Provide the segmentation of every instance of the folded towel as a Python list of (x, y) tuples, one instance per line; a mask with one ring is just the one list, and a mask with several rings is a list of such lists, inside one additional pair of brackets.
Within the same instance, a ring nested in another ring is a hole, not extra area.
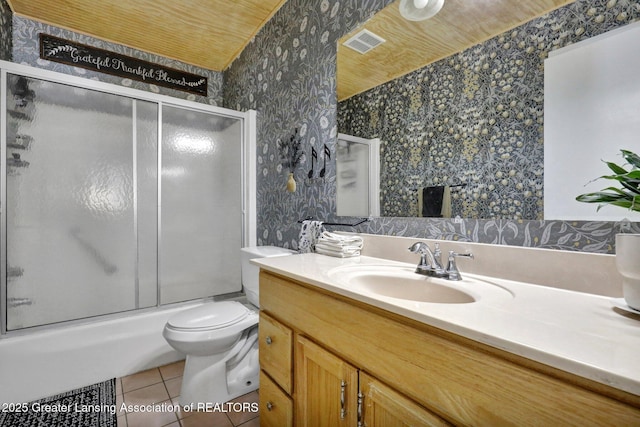
[(319, 240), (326, 244), (330, 244), (338, 246), (357, 246), (361, 249), (363, 244), (363, 239), (359, 236), (343, 235), (332, 233), (325, 231), (320, 236)]
[(326, 255), (337, 257), (350, 257), (359, 256), (363, 245), (363, 239), (358, 236), (342, 235), (326, 232), (322, 233), (315, 246), (316, 252)]
[(329, 246), (324, 245), (320, 243), (316, 247), (316, 252), (325, 255), (344, 258), (347, 257), (354, 257), (360, 255), (360, 250), (355, 248), (350, 248), (338, 250)]
[(299, 240), (298, 249), (299, 253), (305, 253), (314, 252), (317, 241), (324, 231), (324, 227), (321, 221), (303, 220), (302, 227), (299, 236)]

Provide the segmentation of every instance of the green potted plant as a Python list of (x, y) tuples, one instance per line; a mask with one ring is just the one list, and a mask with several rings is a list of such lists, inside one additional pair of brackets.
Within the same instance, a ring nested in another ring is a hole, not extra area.
[[(630, 167), (629, 171), (624, 167), (612, 162), (605, 162), (614, 174), (601, 176), (597, 179), (606, 179), (616, 181), (620, 184), (620, 188), (612, 186), (597, 192), (583, 194), (576, 197), (577, 201), (588, 203), (599, 203), (598, 210), (606, 205), (618, 206), (633, 211), (640, 211), (640, 156), (628, 150), (621, 150), (623, 157)], [(640, 234), (631, 234), (621, 233), (616, 235), (616, 265), (623, 278), (623, 291), (625, 303), (633, 310), (640, 312)]]
[(622, 207), (634, 211), (640, 211), (640, 156), (628, 150), (621, 150), (623, 157), (631, 167), (629, 171), (613, 162), (605, 162), (614, 173), (613, 175), (605, 175), (596, 179), (606, 179), (618, 181), (622, 188), (612, 187), (608, 187), (598, 192), (586, 193), (576, 197), (577, 201), (588, 203), (599, 203), (598, 210), (606, 205), (612, 205)]

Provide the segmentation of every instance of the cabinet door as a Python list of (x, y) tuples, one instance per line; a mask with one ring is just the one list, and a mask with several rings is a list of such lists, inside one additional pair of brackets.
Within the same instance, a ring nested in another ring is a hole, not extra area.
[(260, 410), (260, 425), (263, 427), (291, 427), (293, 416), (293, 404), (290, 398), (261, 370), (260, 379), (259, 404)]
[(429, 426), (450, 426), (450, 424), (421, 406), (410, 400), (396, 391), (364, 373), (360, 371), (360, 387), (361, 391), (364, 396), (362, 414), (364, 421), (364, 425), (368, 427), (405, 427), (412, 426), (416, 427)]
[(260, 312), (259, 337), (259, 353), (260, 367), (270, 375), (271, 377), (286, 393), (291, 394), (292, 390), (292, 346), (293, 334), (292, 330), (283, 325), (279, 322), (263, 312)]
[(295, 362), (295, 400), (297, 426), (324, 427), (357, 426), (358, 370), (338, 357), (301, 336), (297, 336)]

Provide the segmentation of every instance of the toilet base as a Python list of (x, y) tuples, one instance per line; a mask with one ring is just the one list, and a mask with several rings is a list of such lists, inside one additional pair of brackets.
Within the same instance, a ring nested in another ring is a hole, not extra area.
[(250, 346), (241, 358), (221, 358), (220, 355), (204, 356), (187, 355), (182, 382), (181, 394), (179, 401), (181, 406), (187, 406), (192, 410), (197, 410), (211, 404), (227, 402), (239, 396), (257, 390), (259, 386), (259, 374), (257, 328), (254, 334), (256, 339), (244, 344)]

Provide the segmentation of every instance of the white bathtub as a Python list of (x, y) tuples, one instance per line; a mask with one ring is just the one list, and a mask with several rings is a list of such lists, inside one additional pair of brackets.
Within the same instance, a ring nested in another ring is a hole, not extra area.
[(0, 339), (0, 403), (16, 403), (34, 400), (113, 378), (128, 375), (139, 371), (173, 362), (185, 358), (167, 344), (162, 335), (163, 328), (169, 316), (179, 311), (201, 304), (197, 303), (166, 309), (161, 309), (88, 324), (62, 327), (19, 336), (12, 336)]

